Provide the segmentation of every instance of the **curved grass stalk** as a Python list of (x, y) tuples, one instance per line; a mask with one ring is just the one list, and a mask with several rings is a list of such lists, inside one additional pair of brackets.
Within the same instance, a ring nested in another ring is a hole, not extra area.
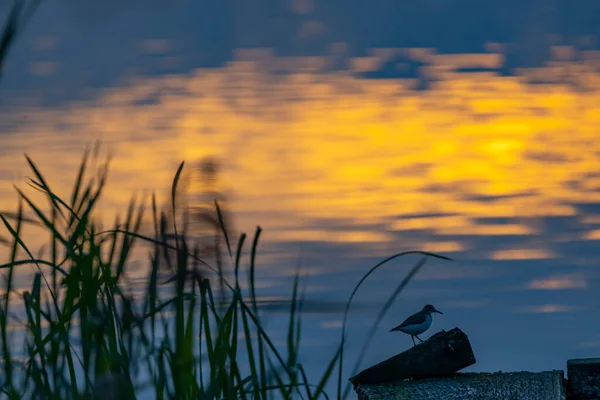
[[(338, 400), (342, 399), (341, 386), (343, 370), (343, 352), (345, 341), (345, 334), (347, 319), (347, 317), (351, 303), (358, 290), (364, 281), (373, 273), (378, 269), (387, 263), (397, 258), (408, 255), (417, 254), (447, 260), (451, 260), (450, 258), (433, 253), (420, 251), (407, 251), (395, 254), (385, 259), (374, 266), (362, 277), (353, 290), (346, 304), (342, 327), (341, 340), (340, 361), (338, 371), (338, 383), (337, 390)], [(408, 283), (414, 274), (419, 270), (420, 268), (413, 268), (414, 273), (409, 273), (404, 280), (400, 290)]]

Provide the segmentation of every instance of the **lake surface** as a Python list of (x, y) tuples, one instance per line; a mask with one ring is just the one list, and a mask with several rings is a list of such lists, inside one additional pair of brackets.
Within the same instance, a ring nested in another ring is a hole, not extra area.
[[(24, 47), (34, 42), (43, 49), (17, 50), (0, 110), (0, 211), (15, 211), (17, 202), (13, 184), (23, 187), (29, 172), (22, 153), (27, 153), (39, 166), (55, 191), (68, 197), (85, 147), (98, 139), (113, 156), (108, 183), (100, 208), (102, 218), (110, 225), (116, 212), (123, 214), (132, 194), (153, 191), (164, 202), (179, 161), (185, 160), (191, 174), (190, 202), (207, 206), (215, 193), (224, 198), (236, 232), (252, 234), (258, 224), (264, 229), (259, 250), (258, 284), (272, 330), (281, 329), (297, 265), (305, 276), (307, 299), (302, 360), (307, 367), (322, 370), (339, 340), (344, 304), (359, 278), (378, 261), (399, 251), (422, 250), (453, 257), (454, 261), (430, 260), (404, 291), (379, 329), (362, 367), (368, 366), (411, 346), (410, 337), (387, 331), (428, 302), (441, 310), (428, 334), (459, 327), (470, 337), (477, 361), (470, 371), (565, 369), (568, 358), (593, 357), (600, 353), (600, 67), (600, 51), (590, 44), (549, 46), (548, 58), (538, 65), (506, 69), (510, 59), (507, 45), (489, 43), (479, 52), (444, 52), (434, 48), (377, 48), (357, 57), (346, 53), (344, 45), (332, 45), (327, 54), (283, 56), (270, 49), (238, 49), (227, 63), (209, 68), (177, 64), (184, 45), (155, 33), (140, 43), (142, 53), (155, 57), (156, 74), (125, 70), (97, 86), (75, 80), (58, 90), (65, 78), (62, 65), (38, 54), (58, 46), (34, 29)], [(370, 278), (356, 299), (350, 319), (346, 370), (350, 369), (376, 313), (419, 258), (409, 257), (391, 262)], [(20, 61), (28, 66), (31, 79), (40, 79), (40, 89), (16, 72)], [(211, 167), (209, 184), (196, 179), (207, 165)], [(32, 236), (31, 243), (40, 244), (46, 239)]]

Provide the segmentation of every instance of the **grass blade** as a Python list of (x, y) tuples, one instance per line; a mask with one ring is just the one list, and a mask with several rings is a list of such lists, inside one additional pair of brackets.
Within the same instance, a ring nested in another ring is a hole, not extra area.
[(413, 254), (418, 254), (446, 260), (451, 260), (450, 258), (432, 253), (419, 251), (407, 251), (405, 252), (397, 253), (385, 259), (374, 266), (362, 277), (353, 290), (346, 304), (342, 327), (341, 339), (340, 360), (338, 372), (338, 379), (337, 396), (338, 400), (341, 400), (341, 391), (343, 367), (343, 359), (345, 339), (345, 331), (348, 312), (352, 301), (355, 295), (362, 284), (368, 277), (378, 269), (389, 262), (397, 258)]

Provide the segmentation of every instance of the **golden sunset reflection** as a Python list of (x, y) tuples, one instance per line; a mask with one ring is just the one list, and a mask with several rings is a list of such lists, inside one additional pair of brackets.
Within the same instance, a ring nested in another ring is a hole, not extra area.
[(493, 252), (490, 259), (497, 260), (517, 260), (540, 259), (548, 259), (554, 257), (554, 253), (548, 250), (538, 249), (512, 249), (508, 250), (501, 250)]
[(591, 240), (600, 240), (600, 229), (595, 229), (597, 230), (592, 230), (588, 232), (585, 233), (584, 238), (584, 239)]
[(577, 310), (577, 307), (570, 306), (558, 304), (546, 304), (544, 305), (531, 307), (521, 310), (526, 313), (562, 313), (569, 312)]
[[(237, 228), (250, 231), (259, 223), (269, 235), (265, 236), (272, 243), (317, 241), (354, 245), (388, 243), (440, 252), (460, 252), (473, 247), (471, 237), (533, 237), (545, 233), (537, 220), (546, 217), (572, 217), (587, 225), (573, 239), (600, 240), (599, 230), (590, 225), (599, 223), (598, 215), (581, 215), (577, 205), (600, 203), (600, 169), (600, 77), (591, 64), (558, 63), (510, 77), (487, 72), (455, 72), (456, 67), (483, 66), (495, 68), (503, 62), (499, 54), (439, 55), (424, 48), (412, 54), (431, 63), (428, 73), (438, 78), (427, 91), (412, 90), (410, 79), (367, 79), (344, 73), (313, 74), (327, 59), (278, 59), (268, 53), (239, 53), (242, 58), (221, 69), (202, 69), (186, 75), (126, 79), (120, 86), (100, 90), (94, 100), (54, 108), (21, 108), (1, 118), (21, 118), (19, 132), (4, 137), (5, 149), (0, 160), (1, 192), (0, 209), (14, 211), (13, 183), (23, 187), (27, 167), (22, 155), (25, 151), (34, 159), (58, 192), (68, 196), (84, 147), (99, 138), (113, 155), (108, 184), (101, 208), (106, 225), (112, 223), (115, 211), (122, 211), (133, 193), (154, 190), (163, 202), (180, 159), (192, 166), (210, 156), (220, 162), (219, 189), (228, 195)], [(506, 245), (500, 244), (486, 255), (491, 260), (549, 259), (557, 256), (551, 249), (534, 242)], [(531, 84), (527, 78), (541, 74), (557, 78), (567, 70), (577, 78), (582, 90), (561, 83)], [(367, 70), (379, 64), (386, 53), (355, 60), (356, 70)], [(300, 70), (286, 75), (270, 75), (270, 71), (297, 61)], [(144, 49), (153, 53), (169, 46), (168, 42), (146, 42)], [(412, 232), (421, 232), (424, 236), (411, 241)], [(382, 255), (390, 246), (380, 246)], [(488, 222), (496, 217), (504, 222)]]
[(528, 287), (531, 289), (548, 290), (571, 289), (575, 289), (586, 288), (587, 284), (585, 280), (580, 276), (568, 277), (569, 276), (560, 277), (562, 276), (557, 276), (546, 279), (538, 280), (534, 280), (529, 283)]

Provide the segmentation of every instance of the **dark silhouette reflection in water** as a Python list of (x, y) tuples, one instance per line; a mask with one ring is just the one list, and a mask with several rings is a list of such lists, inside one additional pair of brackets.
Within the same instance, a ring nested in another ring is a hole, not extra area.
[[(195, 257), (217, 268), (222, 277), (224, 273), (224, 255), (228, 253), (226, 241), (223, 234), (224, 229), (227, 233), (230, 241), (232, 236), (232, 223), (228, 209), (227, 198), (220, 187), (219, 176), (219, 161), (215, 158), (207, 157), (189, 166), (185, 165), (182, 171), (175, 190), (174, 213), (171, 206), (165, 206), (161, 214), (160, 229), (164, 240), (175, 246), (178, 238), (180, 248), (184, 248)], [(175, 250), (166, 249), (162, 255), (162, 271), (171, 274), (176, 271), (177, 255)], [(216, 278), (206, 267), (197, 261), (190, 262), (191, 270), (186, 271), (187, 275), (195, 279)], [(221, 288), (221, 293), (225, 293), (222, 280), (219, 280)], [(168, 281), (173, 281), (177, 277), (171, 275)], [(170, 201), (173, 194), (171, 191), (168, 195)]]

